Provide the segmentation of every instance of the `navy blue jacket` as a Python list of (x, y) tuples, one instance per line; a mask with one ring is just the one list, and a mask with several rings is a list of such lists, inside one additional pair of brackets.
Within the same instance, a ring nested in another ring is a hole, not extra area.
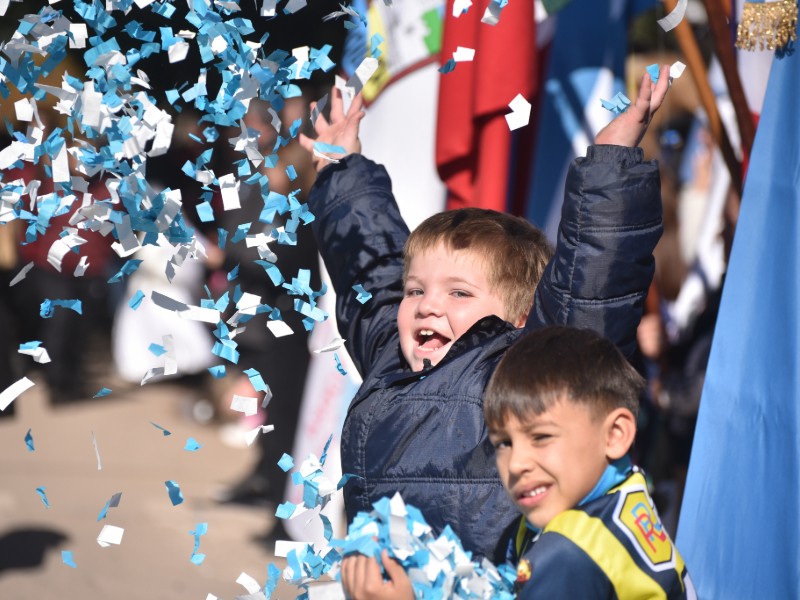
[[(507, 526), (513, 527), (518, 513), (502, 488), (483, 417), (482, 396), (490, 376), (506, 349), (528, 329), (550, 324), (589, 327), (612, 339), (627, 354), (634, 352), (636, 331), (654, 268), (652, 252), (661, 232), (660, 180), (655, 162), (642, 162), (642, 150), (612, 146), (594, 146), (570, 168), (555, 255), (537, 288), (534, 305), (524, 329), (516, 329), (496, 316), (482, 319), (456, 341), (440, 364), (420, 372), (412, 372), (401, 354), (396, 319), (403, 292), (403, 246), (409, 233), (391, 193), (391, 182), (384, 168), (357, 154), (322, 169), (309, 197), (318, 244), (336, 292), (338, 328), (364, 381), (348, 410), (342, 434), (342, 471), (356, 474), (344, 490), (348, 521), (380, 498), (399, 491), (406, 502), (420, 508), (435, 531), (449, 523), (468, 551), (497, 560), (503, 558), (504, 544), (499, 543)], [(351, 286), (361, 283), (374, 297), (362, 306)]]

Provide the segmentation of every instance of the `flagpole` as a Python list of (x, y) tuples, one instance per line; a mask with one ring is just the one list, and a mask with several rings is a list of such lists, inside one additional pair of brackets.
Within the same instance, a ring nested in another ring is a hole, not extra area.
[[(721, 119), (713, 92), (708, 82), (707, 71), (695, 37), (687, 20), (683, 19), (674, 30), (676, 37), (700, 96), (701, 102), (709, 120), (709, 128), (720, 150), (730, 174), (732, 185), (741, 199), (742, 187), (741, 164), (737, 158), (727, 132)], [(664, 0), (665, 9), (669, 14), (675, 7), (678, 0)]]
[(743, 149), (745, 156), (750, 157), (755, 133), (755, 125), (751, 116), (738, 70), (729, 31), (725, 21), (727, 10), (720, 0), (704, 0), (709, 25), (716, 53), (725, 77), (730, 97), (736, 114)]

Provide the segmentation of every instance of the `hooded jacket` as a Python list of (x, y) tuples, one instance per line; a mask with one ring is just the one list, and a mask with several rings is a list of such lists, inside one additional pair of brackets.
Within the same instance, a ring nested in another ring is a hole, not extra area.
[[(409, 233), (391, 191), (391, 181), (385, 169), (360, 155), (351, 155), (322, 169), (307, 201), (316, 218), (312, 225), (337, 297), (336, 312), (339, 330), (363, 381), (347, 412), (342, 435), (342, 472), (354, 474), (343, 491), (348, 522), (360, 511), (369, 511), (373, 502), (399, 491), (405, 502), (419, 508), (437, 533), (449, 523), (466, 549), (499, 562), (506, 547), (501, 541), (514, 528), (518, 514), (501, 485), (483, 416), (482, 397), (491, 374), (505, 351), (528, 329), (555, 324), (591, 328), (615, 342), (628, 357), (635, 351), (637, 328), (654, 270), (652, 251), (661, 234), (660, 182), (656, 162), (645, 162), (640, 148), (591, 146), (586, 157), (576, 159), (569, 170), (555, 254), (543, 273), (525, 328), (519, 329), (493, 315), (480, 320), (453, 344), (447, 355), (435, 366), (413, 373), (401, 354), (396, 319), (403, 292), (403, 248)], [(360, 283), (373, 296), (367, 303), (358, 303), (353, 286)]]

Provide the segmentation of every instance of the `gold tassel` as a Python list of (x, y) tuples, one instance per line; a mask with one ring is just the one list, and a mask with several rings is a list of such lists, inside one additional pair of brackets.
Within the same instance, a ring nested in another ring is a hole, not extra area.
[(797, 0), (780, 0), (763, 2), (745, 2), (741, 19), (737, 29), (737, 35), (736, 48), (753, 51), (757, 49), (762, 50), (767, 49), (771, 51), (785, 47), (791, 41), (796, 41), (796, 32), (798, 13), (798, 7)]

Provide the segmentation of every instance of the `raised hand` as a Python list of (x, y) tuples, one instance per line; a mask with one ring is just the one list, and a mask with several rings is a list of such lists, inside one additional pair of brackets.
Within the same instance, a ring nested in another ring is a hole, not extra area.
[[(343, 98), (340, 90), (334, 87), (331, 92), (331, 101), (330, 122), (320, 113), (313, 125), (317, 134), (316, 140), (300, 134), (299, 141), (303, 148), (312, 154), (312, 161), (318, 173), (329, 162), (314, 153), (314, 142), (320, 142), (344, 148), (344, 154), (338, 155), (331, 155), (332, 158), (337, 158), (354, 153), (360, 153), (361, 145), (358, 137), (360, 122), (365, 115), (363, 111), (363, 100), (361, 92), (355, 96), (346, 114), (343, 108)], [(312, 103), (312, 110), (316, 104)]]
[(669, 65), (661, 65), (659, 72), (658, 82), (653, 84), (648, 73), (643, 76), (638, 95), (636, 99), (627, 110), (618, 116), (598, 133), (595, 139), (595, 145), (607, 144), (633, 147), (638, 146), (643, 137), (654, 114), (662, 104), (669, 88)]

